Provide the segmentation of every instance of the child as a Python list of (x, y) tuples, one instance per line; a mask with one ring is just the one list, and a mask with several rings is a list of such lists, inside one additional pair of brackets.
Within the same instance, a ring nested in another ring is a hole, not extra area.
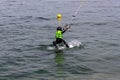
[(56, 41), (53, 41), (53, 44), (57, 50), (58, 48), (57, 44), (59, 44), (63, 42), (66, 46), (68, 49), (69, 47), (65, 40), (63, 40), (63, 33), (67, 31), (67, 30), (71, 27), (67, 25), (69, 24), (65, 25), (63, 29), (61, 28), (63, 27), (57, 27), (56, 36), (55, 34)]

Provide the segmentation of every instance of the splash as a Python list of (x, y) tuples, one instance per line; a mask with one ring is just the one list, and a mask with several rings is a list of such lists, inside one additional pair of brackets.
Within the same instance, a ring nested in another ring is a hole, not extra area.
[(72, 41), (68, 42), (69, 48), (78, 47), (79, 47), (83, 44), (78, 40), (70, 40)]

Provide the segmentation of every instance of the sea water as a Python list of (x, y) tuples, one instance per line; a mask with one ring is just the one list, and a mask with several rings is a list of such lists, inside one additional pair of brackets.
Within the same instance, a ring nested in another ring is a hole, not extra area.
[[(120, 80), (120, 13), (120, 0), (0, 0), (0, 80)], [(56, 28), (58, 24), (56, 17), (57, 14), (60, 13), (62, 14), (61, 26), (63, 26), (68, 23), (69, 23), (72, 16), (76, 10), (80, 6), (78, 5), (82, 5), (78, 13), (71, 23), (71, 28), (63, 35), (66, 42), (75, 39), (80, 41), (83, 45), (83, 47), (77, 48), (67, 49), (58, 51), (54, 50), (47, 50), (46, 46), (47, 47), (52, 45), (52, 42), (56, 39), (54, 38), (55, 34)]]

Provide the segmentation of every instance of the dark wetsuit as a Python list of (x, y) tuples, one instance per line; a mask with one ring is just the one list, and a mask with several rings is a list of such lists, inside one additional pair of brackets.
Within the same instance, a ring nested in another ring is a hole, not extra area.
[(61, 39), (63, 38), (63, 34), (66, 30), (61, 31), (63, 30), (58, 30), (57, 29), (56, 34), (55, 38), (56, 36), (56, 41), (53, 41), (53, 45), (57, 48), (58, 48), (57, 45), (58, 44), (62, 43), (62, 42), (67, 46), (65, 47), (69, 47), (65, 40)]

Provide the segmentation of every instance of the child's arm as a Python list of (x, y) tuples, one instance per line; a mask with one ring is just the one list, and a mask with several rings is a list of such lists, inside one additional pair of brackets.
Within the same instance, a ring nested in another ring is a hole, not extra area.
[(67, 31), (70, 27), (68, 24), (66, 24), (63, 29), (63, 33)]

